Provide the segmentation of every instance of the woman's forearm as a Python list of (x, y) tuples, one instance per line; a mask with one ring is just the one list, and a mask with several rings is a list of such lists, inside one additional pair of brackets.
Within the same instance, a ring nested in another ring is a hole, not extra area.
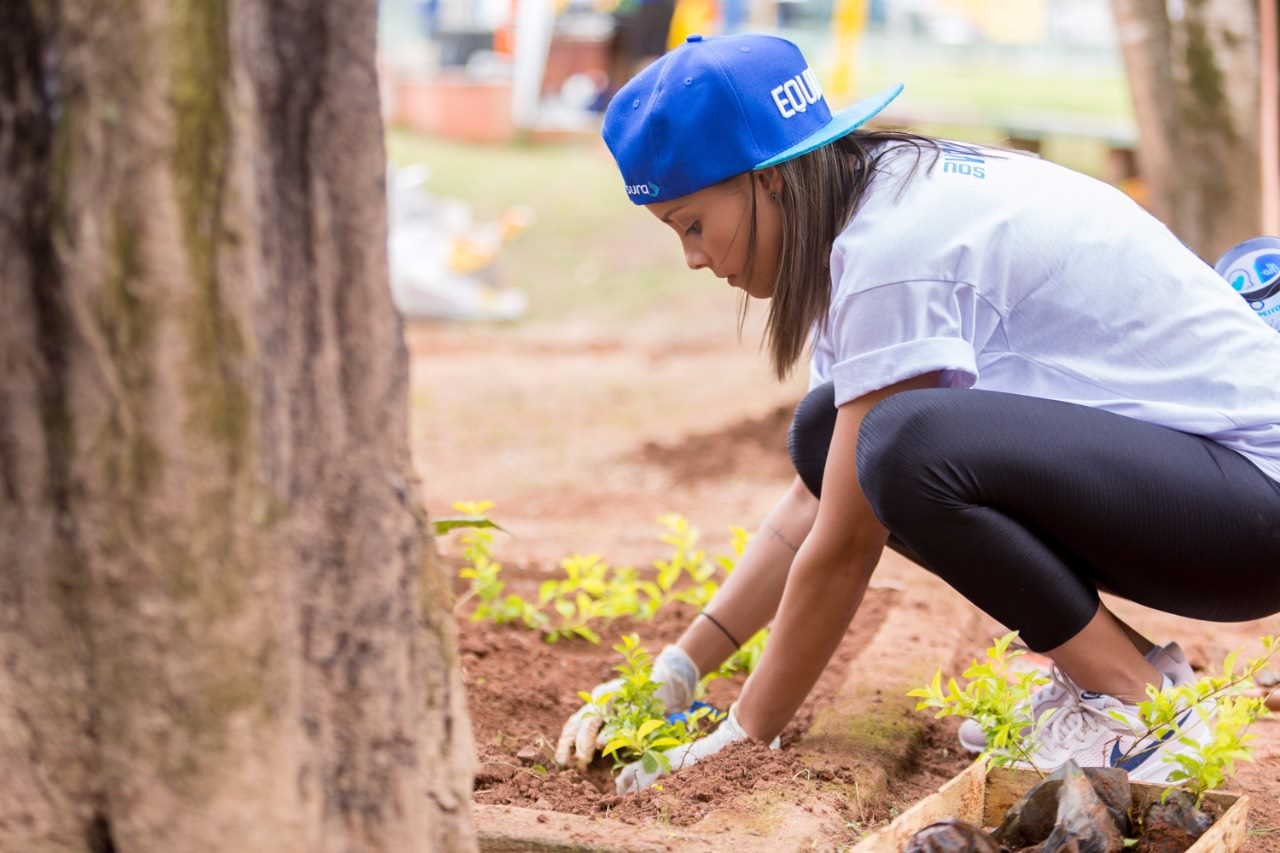
[(807, 696), (839, 644), (860, 602), (890, 534), (871, 509), (857, 478), (857, 440), (863, 419), (879, 400), (899, 390), (936, 385), (936, 376), (916, 377), (865, 396), (839, 407), (827, 458), (822, 499), (811, 532), (802, 545), (791, 570), (766, 651), (744, 687), (735, 713), (742, 728), (753, 737), (769, 742), (784, 728)]
[[(769, 513), (730, 575), (706, 609), (738, 641), (744, 643), (775, 616), (795, 556), (810, 530), (817, 512), (818, 502), (797, 479)], [(679, 640), (679, 645), (693, 660), (702, 674), (715, 670), (734, 650), (734, 646), (720, 629), (708, 619), (700, 617), (695, 619)]]
[(754, 738), (767, 742), (779, 734), (797, 711), (830, 660), (862, 600), (870, 578), (883, 550), (884, 540), (874, 538), (840, 554), (811, 541), (802, 548), (793, 565), (764, 655), (742, 690), (736, 713), (741, 726)]

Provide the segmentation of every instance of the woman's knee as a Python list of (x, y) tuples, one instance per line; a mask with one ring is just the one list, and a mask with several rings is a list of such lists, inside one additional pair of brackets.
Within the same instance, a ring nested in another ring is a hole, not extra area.
[[(948, 435), (946, 410), (959, 392), (945, 392), (929, 389), (902, 392), (892, 395), (873, 407), (863, 422), (858, 440), (857, 459), (859, 481), (868, 496), (884, 494), (883, 482), (900, 482), (912, 466), (937, 456), (936, 450)], [(811, 390), (798, 406), (788, 435), (788, 450), (797, 474), (814, 495), (820, 497), (824, 472), (837, 416), (833, 383), (828, 382)]]
[(858, 479), (863, 492), (882, 521), (902, 499), (915, 500), (920, 494), (927, 466), (949, 455), (947, 447), (954, 434), (950, 405), (962, 392), (934, 389), (903, 391), (884, 399), (870, 410), (861, 425), (856, 454)]
[(824, 470), (835, 425), (837, 411), (834, 402), (834, 383), (828, 382), (811, 390), (797, 407), (788, 435), (788, 451), (798, 476), (815, 497), (820, 497)]

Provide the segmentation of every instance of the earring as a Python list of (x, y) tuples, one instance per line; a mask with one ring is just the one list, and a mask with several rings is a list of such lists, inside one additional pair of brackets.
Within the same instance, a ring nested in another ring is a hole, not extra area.
[(770, 199), (776, 203), (780, 201), (779, 193), (775, 192), (770, 192)]

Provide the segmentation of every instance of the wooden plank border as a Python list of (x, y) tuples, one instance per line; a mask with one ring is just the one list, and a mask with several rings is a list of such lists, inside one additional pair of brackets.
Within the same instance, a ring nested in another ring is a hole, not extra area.
[[(987, 772), (984, 764), (977, 762), (943, 785), (937, 792), (922, 800), (891, 823), (853, 848), (853, 853), (898, 853), (913, 833), (934, 822), (954, 818), (988, 827), (997, 825), (1009, 807), (1040, 779), (1039, 775), (1028, 769), (995, 769)], [(1187, 853), (1217, 853), (1240, 850), (1247, 840), (1248, 796), (1214, 790), (1205, 796), (1224, 811), (1211, 828), (1189, 849)], [(1141, 810), (1161, 796), (1167, 786), (1135, 782), (1132, 786), (1136, 809)]]

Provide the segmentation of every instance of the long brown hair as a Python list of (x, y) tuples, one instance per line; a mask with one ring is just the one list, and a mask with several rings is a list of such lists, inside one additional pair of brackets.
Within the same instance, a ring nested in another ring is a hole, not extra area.
[[(856, 131), (823, 147), (778, 165), (782, 178), (782, 235), (779, 265), (766, 325), (765, 340), (775, 375), (783, 381), (799, 360), (819, 324), (825, 321), (831, 302), (830, 252), (835, 238), (855, 214), (882, 160), (888, 156), (916, 156), (909, 175), (914, 174), (926, 160), (931, 169), (941, 151), (935, 139), (899, 131)], [(748, 249), (748, 271), (755, 261), (756, 219), (753, 192), (753, 207)], [(745, 297), (739, 320), (740, 331), (746, 308)]]

